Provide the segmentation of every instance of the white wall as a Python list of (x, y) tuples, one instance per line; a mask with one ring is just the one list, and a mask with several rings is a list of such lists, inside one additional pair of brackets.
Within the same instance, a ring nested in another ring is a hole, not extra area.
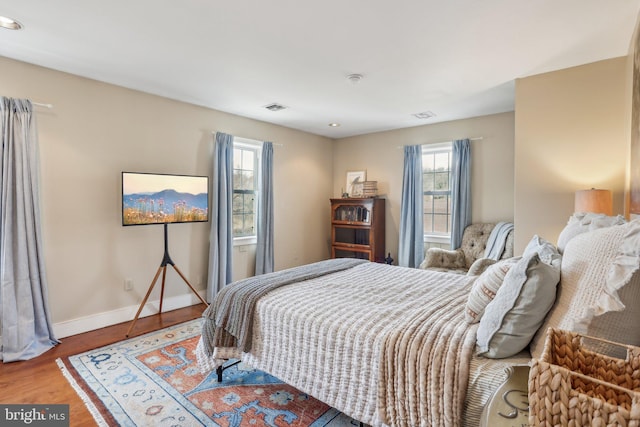
[[(55, 324), (78, 321), (92, 327), (131, 319), (160, 264), (163, 253), (163, 229), (159, 226), (122, 227), (120, 213), (121, 171), (131, 171), (212, 175), (213, 131), (221, 131), (243, 137), (283, 144), (274, 148), (275, 220), (275, 256), (276, 270), (326, 258), (327, 225), (329, 215), (326, 201), (332, 195), (332, 140), (302, 132), (159, 97), (0, 57), (0, 95), (54, 104), (52, 110), (36, 107), (40, 141), (44, 245), (51, 313)], [(205, 289), (208, 265), (209, 223), (169, 225), (169, 251), (174, 262), (197, 289)], [(196, 300), (176, 273), (168, 268), (166, 297), (183, 305)], [(239, 279), (249, 271), (244, 265), (236, 265), (235, 272)], [(125, 278), (133, 279), (134, 291), (124, 292)], [(160, 297), (157, 288), (150, 300)], [(68, 329), (78, 332), (76, 323)], [(98, 325), (90, 320), (101, 317)]]
[(472, 221), (477, 222), (495, 222), (503, 220), (513, 221), (514, 197), (513, 181), (514, 177), (514, 113), (499, 114), (358, 136), (334, 141), (333, 162), (333, 197), (340, 197), (346, 181), (346, 171), (367, 170), (367, 180), (377, 180), (380, 195), (386, 199), (386, 252), (391, 252), (393, 258), (397, 260), (400, 208), (402, 187), (403, 157), (402, 146), (450, 141), (454, 139), (479, 137), (483, 139), (471, 142), (472, 168)]

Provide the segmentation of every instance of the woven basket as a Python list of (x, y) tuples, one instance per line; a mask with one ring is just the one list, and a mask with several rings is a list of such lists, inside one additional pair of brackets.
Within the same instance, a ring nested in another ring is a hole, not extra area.
[[(529, 422), (531, 426), (557, 427), (576, 426), (619, 426), (640, 427), (640, 348), (616, 343), (553, 328), (548, 328), (542, 359), (533, 359), (529, 377)], [(626, 356), (622, 359), (599, 353), (593, 349), (622, 349)]]

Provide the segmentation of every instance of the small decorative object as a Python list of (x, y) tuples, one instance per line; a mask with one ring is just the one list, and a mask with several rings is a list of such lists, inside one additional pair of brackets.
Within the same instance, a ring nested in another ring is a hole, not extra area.
[(366, 179), (366, 171), (348, 171), (346, 179), (346, 193), (351, 197), (362, 197), (362, 185)]
[(348, 198), (349, 197), (349, 193), (344, 191), (344, 189), (341, 189), (341, 194), (342, 196), (340, 197), (344, 198)]
[(363, 183), (363, 187), (362, 196), (365, 197), (376, 197), (378, 192), (377, 185), (377, 181), (366, 181)]
[(354, 183), (352, 188), (352, 192), (351, 196), (354, 197), (363, 197), (363, 182), (358, 182)]
[(393, 264), (394, 260), (391, 256), (389, 252), (388, 255), (385, 259), (385, 263), (391, 265)]

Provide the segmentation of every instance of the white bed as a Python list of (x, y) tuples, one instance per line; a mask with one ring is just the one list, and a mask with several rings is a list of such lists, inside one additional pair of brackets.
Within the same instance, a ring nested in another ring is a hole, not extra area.
[[(238, 357), (251, 366), (264, 370), (356, 419), (375, 426), (384, 425), (379, 416), (382, 350), (385, 340), (395, 336), (413, 321), (422, 326), (426, 317), (438, 320), (420, 333), (436, 335), (433, 348), (410, 342), (408, 350), (421, 352), (423, 360), (416, 361), (414, 366), (405, 366), (401, 371), (424, 377), (425, 381), (418, 385), (407, 411), (423, 411), (422, 417), (432, 424), (444, 419), (473, 420), (469, 425), (476, 425), (483, 406), (492, 392), (505, 378), (504, 369), (509, 363), (527, 361), (526, 355), (513, 361), (492, 362), (493, 370), (487, 370), (487, 364), (481, 364), (491, 386), (485, 387), (478, 371), (474, 372), (469, 402), (465, 406), (468, 416), (459, 410), (465, 398), (469, 369), (475, 349), (475, 326), (464, 321), (464, 306), (475, 277), (390, 266), (382, 264), (366, 263), (346, 270), (276, 289), (261, 297), (256, 306), (251, 351), (243, 353), (236, 349), (218, 349), (213, 358), (200, 357), (202, 367), (214, 370), (221, 362), (220, 358)], [(390, 384), (389, 393), (404, 392), (404, 384)], [(428, 409), (436, 400), (443, 407), (436, 412)], [(437, 370), (432, 369), (429, 365), (434, 359), (442, 366)], [(459, 336), (452, 344), (448, 338), (451, 333)], [(443, 386), (431, 387), (432, 381)], [(463, 425), (458, 420), (452, 425)], [(445, 389), (449, 396), (443, 399)]]
[[(275, 289), (260, 297), (256, 302), (249, 348), (216, 347), (212, 355), (205, 349), (212, 344), (202, 337), (198, 349), (198, 359), (202, 370), (216, 369), (225, 358), (238, 357), (250, 365), (268, 372), (354, 418), (371, 425), (417, 425), (474, 426), (478, 424), (484, 404), (506, 377), (505, 369), (508, 365), (525, 363), (531, 359), (527, 350), (505, 359), (488, 359), (477, 355), (476, 332), (479, 326), (465, 322), (465, 304), (477, 277), (398, 267), (372, 263), (365, 263), (343, 270)], [(618, 247), (630, 244), (627, 235), (632, 235), (639, 248), (640, 221), (633, 225), (620, 225), (621, 229), (579, 235), (574, 249), (569, 244), (563, 262), (563, 276), (559, 298), (546, 318), (542, 330), (549, 326), (563, 326), (620, 341), (628, 331), (619, 323), (627, 320), (617, 318), (604, 329), (593, 313), (602, 300), (603, 291), (613, 295), (625, 285), (618, 281), (618, 290), (607, 290), (611, 268), (620, 259)], [(638, 255), (631, 250), (631, 259), (635, 259), (625, 271), (627, 280), (637, 268)], [(640, 302), (640, 291), (628, 296)], [(540, 331), (533, 343), (544, 337)], [(636, 333), (629, 338), (640, 341)], [(614, 335), (609, 334), (609, 329), (617, 329)]]

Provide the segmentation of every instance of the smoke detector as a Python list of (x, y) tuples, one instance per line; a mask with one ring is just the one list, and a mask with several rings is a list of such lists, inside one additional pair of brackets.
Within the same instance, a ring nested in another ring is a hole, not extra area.
[(353, 85), (357, 84), (363, 79), (363, 75), (361, 74), (351, 74), (347, 76), (347, 78)]

